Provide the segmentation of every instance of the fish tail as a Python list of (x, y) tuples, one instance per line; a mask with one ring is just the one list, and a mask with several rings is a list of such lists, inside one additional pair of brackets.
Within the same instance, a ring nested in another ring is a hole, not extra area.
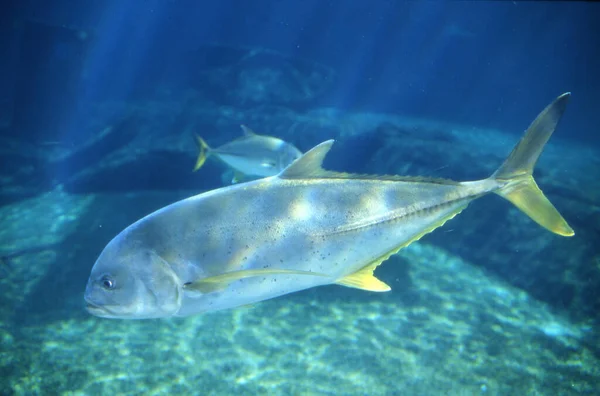
[(531, 124), (520, 142), (516, 145), (507, 159), (491, 177), (502, 186), (495, 192), (509, 201), (541, 226), (556, 234), (564, 236), (573, 236), (574, 232), (557, 210), (538, 187), (532, 175), (534, 167), (546, 143), (554, 131), (566, 107), (570, 94), (565, 92), (544, 109)]
[(193, 170), (194, 172), (201, 168), (204, 164), (210, 152), (210, 148), (203, 138), (198, 135), (196, 135), (196, 140), (199, 147), (199, 154), (197, 158), (196, 163)]

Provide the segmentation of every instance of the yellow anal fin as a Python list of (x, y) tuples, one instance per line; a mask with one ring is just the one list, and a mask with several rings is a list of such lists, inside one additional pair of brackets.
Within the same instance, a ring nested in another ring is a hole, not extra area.
[(219, 291), (224, 289), (235, 281), (247, 278), (263, 276), (282, 275), (296, 275), (311, 276), (328, 277), (328, 275), (307, 271), (280, 269), (255, 269), (235, 271), (200, 279), (196, 281), (184, 284), (183, 288), (186, 290), (195, 291), (203, 293), (209, 293)]
[(334, 283), (344, 286), (356, 288), (368, 291), (381, 292), (391, 291), (391, 287), (385, 283), (376, 278), (373, 273), (376, 268), (390, 257), (398, 252), (403, 248), (420, 239), (425, 235), (442, 226), (449, 220), (453, 218), (461, 212), (467, 205), (465, 204), (447, 215), (409, 240), (376, 259), (358, 271), (338, 280)]
[(381, 263), (377, 263), (374, 265), (370, 265), (335, 282), (335, 283), (343, 286), (355, 288), (368, 291), (379, 292), (386, 292), (391, 290), (390, 286), (376, 278), (373, 274), (374, 269)]

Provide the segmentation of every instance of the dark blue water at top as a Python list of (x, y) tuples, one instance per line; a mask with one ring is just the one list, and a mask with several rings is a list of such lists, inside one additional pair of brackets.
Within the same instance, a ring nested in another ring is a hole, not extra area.
[[(85, 82), (76, 87), (77, 107), (83, 111), (86, 103), (109, 98), (123, 99), (144, 96), (159, 84), (180, 78), (182, 74), (189, 73), (190, 53), (202, 45), (212, 43), (268, 48), (293, 56), (307, 58), (332, 67), (338, 75), (334, 86), (313, 105), (325, 105), (354, 110), (369, 110), (435, 118), (454, 122), (506, 129), (519, 134), (539, 107), (561, 92), (573, 91), (573, 104), (566, 117), (572, 138), (596, 141), (595, 135), (588, 136), (591, 126), (600, 125), (600, 114), (596, 111), (600, 89), (600, 33), (600, 5), (592, 2), (488, 2), (302, 1), (209, 1), (149, 1), (92, 1), (73, 4), (67, 1), (41, 2), (18, 2), (5, 17), (4, 30), (10, 32), (24, 20), (36, 20), (52, 25), (79, 29), (93, 40), (86, 48), (85, 63), (77, 67), (86, 70)], [(9, 34), (2, 38), (4, 56), (2, 86), (9, 88), (25, 65), (14, 60), (19, 53), (19, 41), (28, 39)], [(61, 57), (78, 56), (80, 45), (55, 37), (44, 48), (59, 66)], [(36, 93), (55, 100), (65, 88), (62, 79), (55, 83), (44, 81), (44, 90)], [(5, 102), (12, 100), (11, 89), (3, 94)], [(76, 113), (69, 109), (76, 126)]]

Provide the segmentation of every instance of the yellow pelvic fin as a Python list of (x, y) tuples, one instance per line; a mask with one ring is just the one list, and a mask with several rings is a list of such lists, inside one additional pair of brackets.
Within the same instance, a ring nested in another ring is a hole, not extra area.
[(532, 175), (534, 167), (546, 143), (554, 131), (565, 109), (570, 93), (565, 93), (557, 98), (540, 113), (528, 128), (523, 138), (515, 147), (507, 159), (497, 171), (491, 177), (503, 185), (496, 193), (509, 201), (526, 214), (533, 220), (543, 227), (556, 234), (563, 236), (573, 236), (574, 232), (550, 201), (546, 198), (537, 185)]
[(203, 293), (209, 293), (225, 289), (228, 286), (235, 281), (242, 279), (261, 276), (282, 275), (298, 275), (311, 276), (328, 277), (328, 275), (307, 271), (280, 269), (270, 269), (258, 269), (244, 270), (229, 272), (219, 275), (200, 279), (196, 281), (184, 284), (184, 289), (188, 290), (197, 291)]
[(199, 147), (199, 154), (195, 165), (193, 170), (194, 172), (201, 168), (204, 164), (210, 152), (210, 148), (203, 138), (198, 135), (196, 135), (196, 140)]

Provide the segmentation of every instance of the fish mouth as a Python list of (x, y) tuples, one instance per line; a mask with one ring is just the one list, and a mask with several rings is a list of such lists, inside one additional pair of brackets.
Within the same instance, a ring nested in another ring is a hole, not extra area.
[(102, 317), (110, 317), (114, 315), (109, 311), (109, 309), (104, 306), (100, 306), (88, 301), (86, 301), (85, 306), (86, 310), (91, 314), (95, 316)]

